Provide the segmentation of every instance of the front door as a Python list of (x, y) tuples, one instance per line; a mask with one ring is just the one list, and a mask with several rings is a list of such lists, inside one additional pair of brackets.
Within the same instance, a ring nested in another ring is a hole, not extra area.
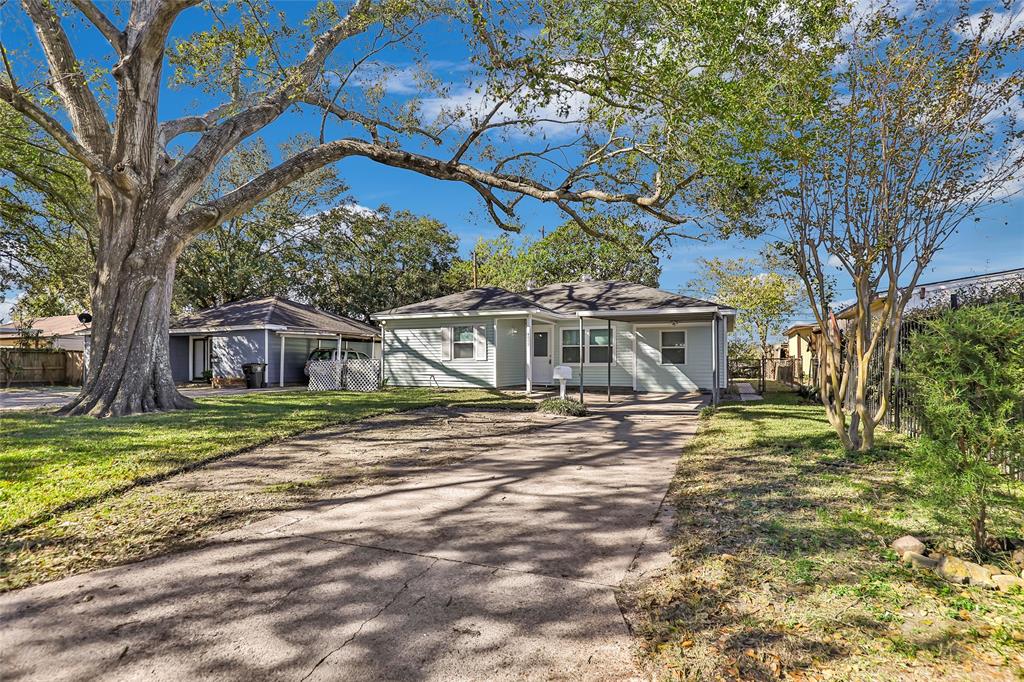
[(553, 370), (553, 345), (552, 341), (553, 331), (552, 327), (542, 327), (534, 326), (531, 371), (531, 379), (534, 384), (542, 384), (547, 385), (552, 382)]
[(207, 338), (195, 338), (193, 341), (193, 360), (192, 364), (193, 370), (193, 374), (192, 379), (203, 379), (203, 373), (209, 369), (207, 364), (208, 352), (207, 345), (209, 341)]

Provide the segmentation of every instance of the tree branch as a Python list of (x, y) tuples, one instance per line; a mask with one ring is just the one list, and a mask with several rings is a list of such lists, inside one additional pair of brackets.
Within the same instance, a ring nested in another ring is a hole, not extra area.
[(44, 51), (52, 78), (52, 85), (66, 107), (74, 131), (83, 147), (98, 156), (105, 156), (111, 144), (111, 134), (106, 116), (88, 85), (85, 76), (52, 4), (43, 0), (22, 0), (22, 5), (32, 21)]
[(126, 48), (126, 37), (91, 0), (70, 0), (73, 5), (93, 24), (112, 46), (119, 56), (123, 56)]
[(37, 124), (74, 158), (94, 173), (106, 177), (108, 172), (101, 158), (80, 144), (75, 137), (56, 120), (35, 102), (24, 95), (17, 89), (15, 85), (6, 83), (0, 80), (0, 98), (9, 104), (17, 111)]
[(390, 167), (409, 170), (440, 180), (466, 183), (478, 191), (486, 187), (489, 195), (493, 190), (505, 191), (557, 204), (564, 210), (573, 204), (582, 204), (594, 201), (632, 205), (667, 222), (680, 225), (685, 219), (658, 208), (654, 198), (633, 193), (613, 193), (594, 188), (577, 191), (548, 187), (533, 179), (482, 170), (463, 163), (452, 164), (447, 161), (355, 139), (342, 139), (305, 150), (223, 196), (183, 214), (179, 221), (183, 236), (190, 235), (249, 210), (263, 199), (309, 172), (349, 156), (359, 156)]

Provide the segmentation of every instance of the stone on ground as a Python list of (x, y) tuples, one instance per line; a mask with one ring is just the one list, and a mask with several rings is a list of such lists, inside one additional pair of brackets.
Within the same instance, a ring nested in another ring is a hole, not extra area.
[(905, 535), (892, 542), (891, 547), (894, 550), (901, 556), (908, 552), (912, 552), (921, 555), (923, 554), (926, 548), (925, 544), (915, 537), (910, 535)]
[(1024, 590), (1024, 578), (1007, 574), (992, 575), (992, 581), (998, 590), (1004, 592), (1009, 592), (1015, 588), (1019, 588), (1020, 590)]

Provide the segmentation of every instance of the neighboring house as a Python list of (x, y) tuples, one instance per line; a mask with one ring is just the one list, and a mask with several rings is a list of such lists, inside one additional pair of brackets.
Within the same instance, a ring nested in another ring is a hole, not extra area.
[(265, 381), (270, 385), (283, 385), (305, 382), (304, 367), (310, 352), (318, 348), (350, 348), (375, 357), (379, 355), (379, 333), (373, 326), (280, 297), (244, 299), (171, 320), (169, 347), (172, 376), (178, 384), (201, 379), (207, 371), (219, 380), (226, 383), (243, 378), (242, 365), (248, 363), (267, 363)]
[(727, 387), (727, 333), (734, 328), (735, 309), (637, 284), (619, 281), (584, 281), (549, 285), (518, 293), (495, 287), (478, 288), (373, 314), (372, 319), (381, 322), (383, 375), (391, 385), (406, 386), (491, 387), (496, 388), (556, 385), (552, 372), (557, 364), (572, 367), (570, 385), (578, 386), (582, 374), (584, 387), (601, 389), (607, 386), (650, 392), (688, 392), (713, 389)]
[[(1024, 285), (1024, 268), (1014, 269), (920, 284), (915, 287), (914, 294), (905, 308), (905, 313), (917, 309), (951, 305), (952, 297), (957, 296), (962, 300), (969, 292), (986, 291), (995, 291), (1010, 285)], [(835, 314), (840, 321), (854, 317), (854, 305), (849, 305)], [(872, 312), (881, 311), (887, 295), (883, 292), (878, 294), (872, 302)]]
[(818, 326), (814, 323), (799, 322), (792, 325), (783, 332), (787, 340), (785, 344), (786, 351), (788, 358), (797, 358), (801, 380), (812, 376), (812, 370), (814, 357), (812, 347), (812, 338)]
[(64, 315), (62, 316), (41, 317), (29, 320), (29, 330), (24, 330), (14, 323), (0, 327), (0, 347), (20, 345), (23, 335), (32, 337), (31, 345), (35, 347), (47, 346), (59, 349), (78, 351), (84, 351), (84, 339), (80, 333), (89, 326), (79, 321), (77, 315)]
[[(1009, 270), (919, 284), (915, 287), (913, 295), (905, 309), (905, 313), (924, 308), (951, 306), (958, 296), (961, 301), (967, 294), (982, 291), (995, 291), (1014, 285), (1024, 292), (1024, 268)], [(787, 340), (789, 357), (799, 357), (803, 377), (812, 377), (813, 340), (819, 329), (815, 322), (802, 322), (791, 325), (784, 333)], [(841, 330), (846, 329), (855, 313), (852, 303), (836, 313), (836, 323)], [(876, 295), (872, 302), (872, 313), (880, 313), (887, 295), (883, 292)]]

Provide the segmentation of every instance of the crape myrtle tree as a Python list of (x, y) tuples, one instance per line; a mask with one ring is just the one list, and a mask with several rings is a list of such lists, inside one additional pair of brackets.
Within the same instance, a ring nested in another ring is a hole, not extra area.
[[(953, 13), (942, 3), (919, 3), (909, 16), (887, 7), (853, 21), (828, 105), (809, 116), (809, 123), (795, 129), (793, 170), (778, 202), (778, 219), (788, 229), (789, 239), (784, 244), (807, 291), (811, 310), (822, 334), (816, 335), (820, 395), (830, 421), (848, 451), (871, 449), (875, 430), (887, 411), (902, 315), (921, 276), (948, 239), (983, 208), (1016, 192), (1024, 167), (1020, 122), (1024, 70), (1020, 52), (1024, 31), (1019, 8)], [(854, 298), (844, 329), (832, 315), (834, 290), (830, 283), (837, 271), (851, 282)], [(879, 382), (868, 382), (872, 359), (880, 356), (881, 376)], [(877, 406), (871, 410), (868, 397), (877, 390)]]
[[(93, 319), (89, 375), (80, 395), (62, 410), (66, 414), (116, 415), (188, 407), (170, 379), (167, 330), (176, 259), (193, 237), (237, 216), (303, 176), (335, 162), (357, 159), (471, 187), (495, 223), (517, 230), (516, 208), (525, 197), (554, 204), (572, 218), (598, 204), (629, 208), (671, 226), (705, 225), (750, 209), (763, 194), (771, 160), (762, 153), (769, 126), (786, 116), (776, 105), (781, 82), (803, 80), (821, 70), (818, 35), (831, 38), (836, 16), (827, 2), (798, 4), (772, 0), (754, 5), (738, 0), (684, 3), (553, 0), (512, 1), (362, 0), (317, 2), (301, 21), (266, 0), (143, 0), (107, 5), (88, 0), (25, 0), (5, 5), (0, 98), (55, 139), (65, 152), (85, 166), (96, 209), (96, 270), (90, 285)], [(198, 194), (223, 157), (277, 122), (312, 133), (317, 141), (216, 197)], [(434, 74), (436, 37), (462, 48), (466, 81), (459, 87)], [(164, 119), (160, 103), (170, 84), (216, 105), (198, 114)], [(394, 95), (397, 55), (414, 62), (415, 95)], [(31, 27), (34, 38), (27, 33), (12, 40), (19, 26)], [(552, 126), (571, 131), (571, 135), (550, 136)], [(190, 35), (177, 35), (175, 27), (187, 24)], [(89, 36), (104, 40), (104, 55)]]

